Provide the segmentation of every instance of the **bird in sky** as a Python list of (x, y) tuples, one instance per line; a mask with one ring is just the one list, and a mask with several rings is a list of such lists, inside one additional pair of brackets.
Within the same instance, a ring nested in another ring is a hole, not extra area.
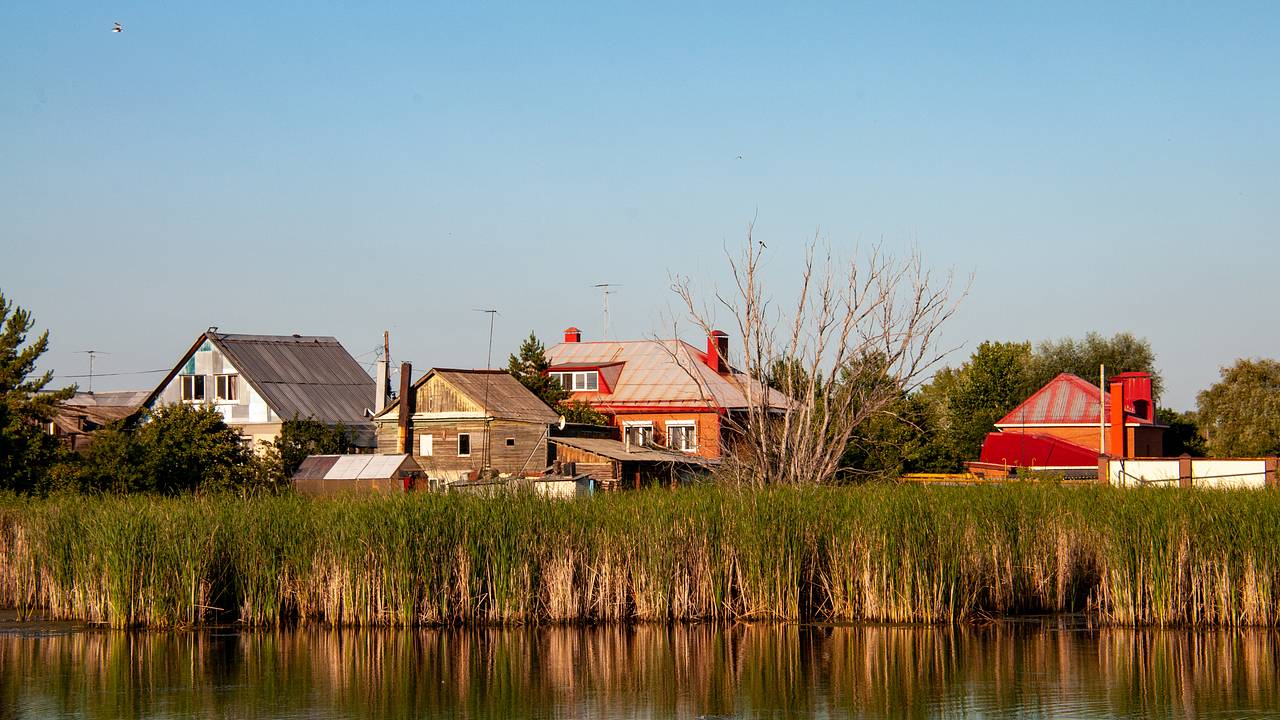
[(736, 156), (738, 160), (742, 160), (743, 159), (743, 155), (740, 154)]
[(118, 33), (123, 31), (122, 23), (115, 22), (111, 32)]

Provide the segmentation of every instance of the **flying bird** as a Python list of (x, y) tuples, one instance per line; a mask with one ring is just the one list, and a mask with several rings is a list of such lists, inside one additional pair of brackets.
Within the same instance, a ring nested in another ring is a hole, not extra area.
[(112, 28), (112, 32), (119, 33), (123, 31), (122, 23), (116, 22)]
[(743, 155), (740, 154), (736, 156), (738, 160), (742, 160), (743, 159)]

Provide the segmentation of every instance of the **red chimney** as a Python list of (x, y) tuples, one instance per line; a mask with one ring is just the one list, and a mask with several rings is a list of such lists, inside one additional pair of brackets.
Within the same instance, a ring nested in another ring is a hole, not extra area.
[(564, 335), (563, 337), (564, 343), (577, 343), (581, 342), (581, 331), (577, 328), (572, 326), (564, 330)]
[(1110, 424), (1108, 442), (1109, 455), (1116, 458), (1124, 458), (1129, 456), (1126, 444), (1125, 411), (1125, 381), (1116, 375), (1110, 383), (1110, 399), (1109, 420)]
[(1124, 372), (1111, 377), (1111, 382), (1119, 382), (1123, 384), (1124, 388), (1125, 412), (1142, 421), (1155, 422), (1155, 409), (1152, 394), (1152, 386), (1150, 374), (1143, 372)]
[(713, 371), (723, 374), (729, 372), (729, 364), (727, 359), (729, 335), (721, 331), (715, 330), (708, 335), (707, 344), (706, 363)]

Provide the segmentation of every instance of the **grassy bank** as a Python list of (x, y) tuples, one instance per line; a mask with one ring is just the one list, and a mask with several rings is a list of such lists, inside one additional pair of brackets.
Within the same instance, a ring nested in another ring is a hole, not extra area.
[(314, 499), (289, 495), (245, 500), (228, 496), (195, 498), (111, 497), (0, 498), (0, 603), (32, 614), (124, 625), (179, 626), (231, 619), (262, 627), (294, 622), (356, 625), (760, 619), (954, 621), (1024, 612), (1086, 609), (1109, 624), (1276, 625), (1280, 619), (1280, 493), (1184, 492), (1031, 486), (943, 488), (870, 486), (742, 491), (713, 488), (614, 494), (562, 503), (519, 494), (501, 499), (423, 494), (382, 498)]

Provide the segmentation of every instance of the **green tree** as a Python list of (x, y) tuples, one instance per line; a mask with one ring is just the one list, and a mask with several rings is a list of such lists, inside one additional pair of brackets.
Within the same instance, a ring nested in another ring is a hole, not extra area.
[(56, 415), (58, 404), (74, 395), (75, 387), (52, 392), (43, 392), (53, 378), (51, 372), (35, 375), (35, 367), (38, 359), (48, 348), (48, 331), (27, 344), (27, 334), (35, 324), (29, 312), (9, 301), (0, 292), (0, 437), (0, 488), (25, 492), (44, 490), (47, 486), (47, 472), (57, 459), (59, 443), (42, 428)]
[(1174, 456), (1185, 454), (1195, 457), (1204, 456), (1206, 451), (1204, 438), (1200, 431), (1196, 412), (1180, 412), (1165, 408), (1157, 408), (1156, 423), (1166, 425), (1163, 442), (1165, 455)]
[(570, 393), (554, 378), (546, 374), (551, 365), (547, 357), (544, 345), (533, 332), (522, 342), (516, 354), (509, 355), (508, 372), (545, 403), (571, 423), (599, 425), (609, 425), (609, 418), (584, 402), (570, 399)]
[(545, 354), (546, 350), (544, 345), (532, 331), (530, 336), (522, 342), (516, 354), (510, 355), (508, 362), (508, 372), (550, 407), (555, 408), (569, 397), (569, 392), (565, 390), (559, 382), (546, 374), (551, 364)]
[(1198, 420), (1205, 437), (1207, 452), (1216, 457), (1280, 455), (1280, 362), (1269, 359), (1240, 359), (1230, 366), (1221, 369), (1221, 380), (1198, 395)]
[(986, 435), (995, 430), (994, 424), (1019, 404), (1038, 387), (1032, 378), (1032, 357), (1030, 343), (988, 341), (981, 344), (970, 358), (957, 369), (943, 369), (917, 393), (922, 415), (933, 431), (925, 440), (930, 446), (917, 449), (915, 453), (927, 469), (941, 471), (960, 470), (964, 461), (977, 459)]
[(1037, 389), (1059, 374), (1067, 371), (1096, 384), (1098, 380), (1100, 365), (1105, 365), (1108, 377), (1123, 372), (1146, 372), (1151, 374), (1153, 398), (1158, 400), (1163, 389), (1163, 380), (1156, 368), (1156, 358), (1149, 342), (1124, 331), (1108, 338), (1091, 331), (1081, 340), (1066, 338), (1060, 340), (1043, 342), (1036, 347), (1031, 366), (1031, 384)]
[(220, 413), (211, 407), (177, 404), (156, 409), (133, 428), (116, 423), (95, 433), (95, 438), (82, 459), (72, 462), (75, 477), (81, 490), (112, 493), (151, 492), (170, 495), (192, 491), (245, 490), (271, 474), (244, 445), (236, 431), (226, 426)]
[(272, 445), (279, 457), (284, 478), (291, 478), (306, 457), (318, 454), (343, 454), (351, 452), (353, 448), (353, 435), (350, 429), (341, 425), (329, 425), (314, 419), (293, 419), (282, 423), (280, 434)]

